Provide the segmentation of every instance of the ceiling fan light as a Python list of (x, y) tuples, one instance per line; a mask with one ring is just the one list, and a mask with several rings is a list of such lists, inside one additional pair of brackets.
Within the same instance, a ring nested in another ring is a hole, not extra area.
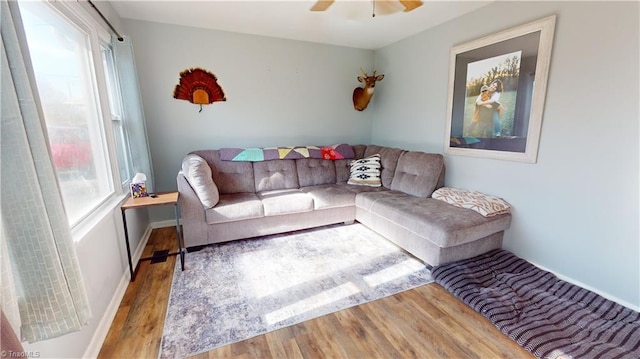
[[(376, 7), (376, 3), (385, 4), (389, 5), (392, 3), (400, 3), (404, 8), (403, 12), (408, 12), (413, 10), (423, 5), (423, 1), (415, 0), (376, 0), (371, 0), (374, 9), (373, 12), (375, 17)], [(310, 11), (317, 12), (324, 11), (328, 9), (335, 1), (333, 0), (317, 0), (314, 4), (310, 9)]]
[(423, 1), (402, 0), (401, 0), (398, 1), (405, 7), (405, 8), (404, 12), (408, 12), (413, 10), (423, 5)]

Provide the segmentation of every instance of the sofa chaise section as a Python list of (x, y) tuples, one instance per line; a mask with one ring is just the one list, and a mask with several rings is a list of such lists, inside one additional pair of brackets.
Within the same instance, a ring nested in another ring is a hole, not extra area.
[(474, 256), (494, 249), (501, 248), (503, 231), (509, 227), (511, 217), (507, 214), (487, 218), (473, 211), (453, 206), (439, 200), (412, 196), (398, 191), (391, 191), (382, 194), (362, 194), (356, 198), (356, 216), (357, 220), (377, 232), (423, 261), (433, 266)]

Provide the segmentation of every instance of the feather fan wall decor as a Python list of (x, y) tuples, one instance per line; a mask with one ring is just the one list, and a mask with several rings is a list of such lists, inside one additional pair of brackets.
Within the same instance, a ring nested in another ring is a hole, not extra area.
[(202, 105), (206, 105), (219, 101), (227, 101), (222, 87), (217, 83), (217, 78), (212, 72), (199, 68), (192, 68), (182, 71), (180, 74), (179, 84), (174, 88), (174, 98), (188, 101), (195, 104), (200, 105), (200, 113), (202, 110)]

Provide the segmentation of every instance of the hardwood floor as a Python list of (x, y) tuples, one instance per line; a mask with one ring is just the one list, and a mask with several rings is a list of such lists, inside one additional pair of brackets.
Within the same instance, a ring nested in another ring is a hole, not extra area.
[[(220, 358), (460, 358), (533, 358), (533, 356), (500, 332), (484, 318), (435, 283), (421, 287), (269, 333), (194, 356), (195, 359)], [(172, 256), (165, 262), (152, 264), (148, 261), (141, 262), (136, 279), (128, 288), (100, 352), (98, 358), (157, 358), (161, 339), (171, 283), (176, 257)], [(153, 231), (142, 256), (150, 256), (154, 251), (168, 249), (172, 251), (176, 250), (175, 227), (153, 229)]]

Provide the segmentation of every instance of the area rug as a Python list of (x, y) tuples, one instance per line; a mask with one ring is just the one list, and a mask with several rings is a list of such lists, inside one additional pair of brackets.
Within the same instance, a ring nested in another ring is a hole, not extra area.
[(505, 250), (496, 250), (473, 258), (433, 268), (433, 276), (436, 282), (488, 319), (500, 330), (538, 358), (640, 358), (640, 313), (625, 307), (588, 290), (562, 280), (550, 272), (543, 270)]
[(174, 270), (174, 274), (159, 358), (179, 358), (197, 354), (360, 304), (391, 295), (432, 282), (430, 271), (422, 262), (359, 223), (348, 225), (341, 224), (252, 239), (235, 241), (206, 247), (200, 251), (186, 254), (185, 271)]

